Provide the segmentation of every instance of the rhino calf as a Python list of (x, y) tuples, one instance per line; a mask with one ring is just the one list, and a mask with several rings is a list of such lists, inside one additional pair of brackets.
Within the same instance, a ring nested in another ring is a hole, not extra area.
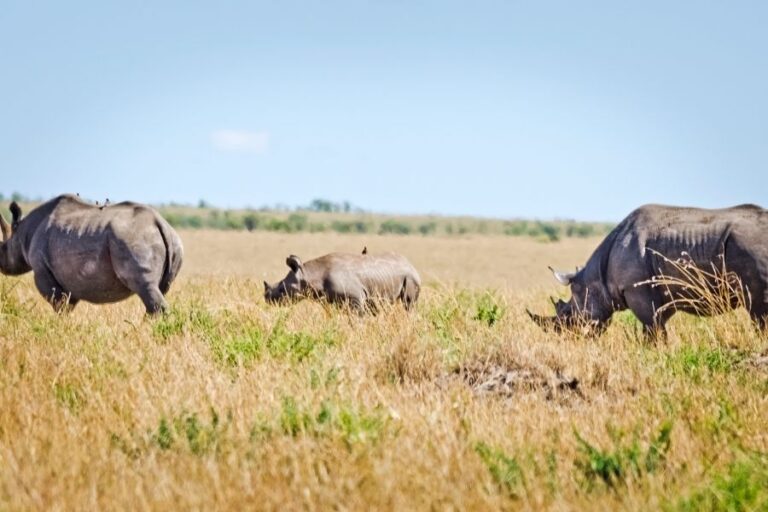
[(18, 275), (33, 271), (36, 288), (51, 304), (56, 311), (69, 310), (81, 300), (99, 304), (119, 301), (137, 293), (150, 314), (163, 311), (168, 307), (164, 297), (181, 267), (183, 254), (182, 243), (177, 233), (155, 210), (147, 206), (129, 202), (99, 206), (89, 204), (72, 195), (61, 195), (35, 208), (24, 219), (20, 208), (15, 202), (11, 204), (12, 222), (10, 228), (1, 214), (0, 225), (3, 241), (0, 245), (0, 272), (7, 275)]
[(284, 279), (275, 285), (264, 282), (264, 296), (266, 301), (271, 303), (307, 297), (326, 300), (330, 303), (345, 304), (360, 312), (367, 310), (374, 309), (379, 301), (392, 303), (399, 300), (403, 303), (406, 309), (410, 309), (418, 299), (421, 286), (420, 278), (416, 270), (405, 257), (394, 253), (372, 254), (331, 253), (304, 263), (294, 254), (285, 259), (290, 271)]
[[(555, 301), (555, 316), (546, 317), (529, 313), (532, 319), (543, 327), (556, 329), (586, 327), (598, 332), (605, 328), (615, 311), (630, 309), (642, 324), (647, 338), (664, 337), (666, 322), (677, 310), (702, 316), (719, 312), (720, 308), (708, 307), (707, 301), (721, 293), (726, 294), (727, 307), (745, 306), (755, 324), (762, 329), (768, 328), (768, 211), (754, 205), (743, 205), (721, 209), (707, 209), (646, 205), (635, 210), (613, 229), (588, 260), (584, 268), (572, 273), (552, 272), (561, 284), (571, 287), (571, 301)], [(698, 273), (689, 269), (702, 269)]]

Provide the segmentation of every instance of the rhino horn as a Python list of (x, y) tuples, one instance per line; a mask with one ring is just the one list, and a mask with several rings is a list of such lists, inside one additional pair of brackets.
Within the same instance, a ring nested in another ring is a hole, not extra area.
[(556, 280), (561, 284), (565, 286), (569, 285), (576, 274), (575, 272), (571, 273), (565, 273), (554, 270), (550, 265), (549, 269), (553, 274)]
[(10, 227), (7, 223), (2, 215), (0, 213), (0, 231), (2, 231), (2, 240), (3, 242), (7, 241), (10, 237), (11, 235), (11, 231)]
[(555, 328), (557, 323), (557, 317), (555, 316), (549, 317), (535, 314), (530, 311), (526, 308), (526, 312), (531, 319), (538, 325), (546, 331), (552, 328)]

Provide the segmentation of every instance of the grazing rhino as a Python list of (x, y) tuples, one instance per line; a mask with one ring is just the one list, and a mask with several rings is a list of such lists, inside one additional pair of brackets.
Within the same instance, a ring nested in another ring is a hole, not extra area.
[(11, 204), (12, 222), (10, 228), (0, 214), (3, 241), (0, 245), (0, 272), (7, 275), (19, 275), (33, 270), (35, 284), (39, 292), (49, 301), (56, 311), (69, 310), (81, 300), (94, 303), (108, 303), (122, 300), (134, 293), (138, 294), (150, 315), (168, 308), (164, 296), (181, 267), (183, 252), (181, 240), (171, 226), (153, 208), (130, 202), (101, 206), (89, 204), (72, 195), (61, 195), (35, 208), (23, 220), (21, 209), (15, 202)]
[(295, 299), (307, 297), (326, 300), (331, 303), (346, 304), (358, 311), (375, 308), (377, 301), (393, 302), (398, 300), (402, 301), (407, 310), (417, 301), (420, 292), (421, 282), (417, 271), (405, 257), (393, 253), (371, 254), (331, 253), (304, 263), (294, 254), (285, 259), (290, 270), (286, 277), (274, 286), (264, 282), (264, 295), (267, 302), (273, 303), (289, 299)]
[(725, 309), (745, 305), (753, 321), (763, 330), (768, 322), (768, 211), (752, 204), (723, 209), (707, 209), (646, 205), (635, 210), (612, 230), (593, 253), (584, 268), (572, 273), (562, 273), (550, 269), (561, 284), (570, 286), (572, 296), (570, 301), (554, 301), (556, 314), (551, 318), (528, 313), (533, 320), (544, 328), (564, 329), (589, 326), (599, 333), (607, 326), (614, 311), (630, 309), (643, 325), (646, 337), (665, 336), (665, 322), (678, 310), (703, 316), (721, 312), (724, 307), (712, 308), (707, 299), (724, 293)]

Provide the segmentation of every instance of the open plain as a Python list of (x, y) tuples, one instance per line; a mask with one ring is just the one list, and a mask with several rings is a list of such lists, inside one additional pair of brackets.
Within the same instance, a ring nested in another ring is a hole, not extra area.
[[(754, 330), (743, 310), (706, 320), (678, 314), (671, 322), (669, 340), (651, 346), (638, 338), (639, 329), (631, 314), (617, 314), (609, 330), (598, 340), (542, 332), (526, 317), (525, 307), (541, 313), (552, 311), (547, 295), (568, 296), (547, 271), (547, 265), (569, 270), (584, 263), (600, 238), (572, 239), (551, 243), (509, 236), (376, 236), (204, 231), (180, 231), (185, 247), (185, 263), (168, 296), (172, 311), (162, 318), (148, 319), (138, 298), (107, 306), (80, 305), (69, 315), (56, 315), (34, 289), (31, 273), (20, 278), (0, 276), (0, 509), (91, 510), (245, 509), (430, 510), (552, 509), (559, 510), (768, 510), (768, 339)], [(310, 301), (272, 308), (264, 303), (262, 281), (276, 282), (286, 274), (285, 256), (295, 253), (305, 260), (332, 251), (360, 251), (365, 245), (370, 252), (394, 250), (408, 257), (420, 272), (425, 287), (414, 311), (407, 313), (398, 305), (366, 318)]]

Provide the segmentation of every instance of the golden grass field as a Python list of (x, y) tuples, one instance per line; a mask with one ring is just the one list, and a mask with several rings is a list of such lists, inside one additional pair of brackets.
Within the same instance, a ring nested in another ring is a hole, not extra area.
[[(514, 237), (417, 237), (182, 231), (186, 261), (168, 296), (173, 311), (160, 319), (148, 319), (138, 298), (107, 306), (80, 305), (69, 315), (57, 316), (34, 289), (31, 277), (0, 277), (0, 510), (263, 510), (540, 510), (768, 510), (768, 340), (753, 330), (743, 310), (707, 320), (680, 316), (672, 319), (669, 339), (654, 346), (638, 340), (633, 316), (621, 313), (599, 340), (543, 333), (526, 317), (525, 308), (549, 313), (548, 294), (566, 295), (546, 269), (547, 264), (566, 269), (584, 263), (599, 239), (570, 239), (552, 244)], [(363, 318), (315, 302), (270, 308), (262, 301), (262, 280), (277, 281), (286, 274), (285, 257), (293, 252), (305, 259), (335, 250), (359, 252), (365, 244), (371, 252), (394, 250), (407, 256), (421, 272), (424, 286), (419, 304), (410, 314), (397, 306)]]

